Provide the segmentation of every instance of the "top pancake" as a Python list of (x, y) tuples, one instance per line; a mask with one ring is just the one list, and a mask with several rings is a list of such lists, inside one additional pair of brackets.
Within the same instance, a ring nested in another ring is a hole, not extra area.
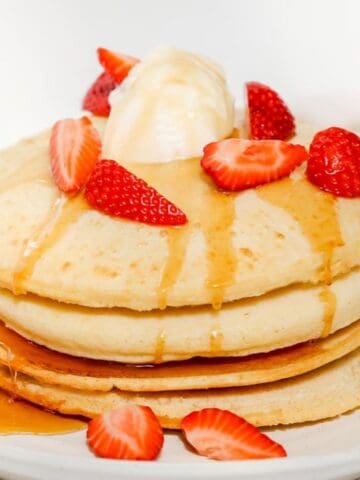
[[(223, 302), (259, 295), (277, 288), (299, 282), (310, 283), (326, 282), (360, 264), (360, 201), (336, 198), (317, 189), (305, 181), (301, 168), (290, 178), (238, 194), (227, 194), (217, 190), (211, 180), (202, 171), (198, 159), (154, 165), (125, 165), (148, 182), (182, 209), (189, 218), (188, 226), (161, 228), (109, 217), (88, 207), (82, 196), (71, 198), (61, 195), (50, 177), (48, 151), (49, 131), (7, 149), (0, 154), (0, 286), (18, 293), (29, 292), (66, 302), (95, 307), (125, 307), (141, 311), (170, 306), (209, 304), (219, 307)], [(302, 143), (312, 138), (311, 134), (300, 132)], [(97, 121), (98, 129), (103, 130), (103, 122)]]

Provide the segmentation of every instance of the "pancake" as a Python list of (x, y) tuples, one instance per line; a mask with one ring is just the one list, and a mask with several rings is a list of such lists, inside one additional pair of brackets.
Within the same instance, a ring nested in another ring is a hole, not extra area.
[(149, 365), (141, 367), (79, 358), (57, 353), (29, 342), (10, 330), (0, 323), (0, 363), (7, 366), (14, 372), (20, 372), (36, 379), (39, 383), (52, 384), (82, 390), (111, 391), (114, 387), (121, 390), (142, 392), (203, 389), (261, 384), (295, 376), (316, 369), (345, 355), (360, 347), (360, 321), (324, 339), (295, 346), (291, 348), (279, 350), (266, 354), (262, 354), (241, 358), (194, 359), (186, 362), (176, 362), (154, 366)]
[(240, 356), (271, 351), (325, 336), (351, 324), (360, 318), (360, 269), (336, 279), (331, 286), (307, 287), (303, 286), (289, 287), (253, 299), (227, 303), (218, 312), (208, 306), (187, 308), (168, 308), (164, 311), (139, 312), (123, 309), (96, 309), (63, 304), (32, 295), (15, 296), (7, 290), (0, 290), (0, 314), (7, 326), (30, 340), (54, 350), (76, 356), (129, 363), (160, 363), (165, 361), (186, 359), (197, 356), (215, 357), (222, 356)]
[[(124, 307), (141, 311), (161, 307), (212, 304), (217, 308), (224, 302), (263, 294), (274, 289), (296, 283), (313, 283), (326, 282), (360, 264), (360, 222), (360, 200), (336, 198), (315, 188), (305, 180), (301, 168), (289, 178), (237, 194), (227, 194), (219, 191), (201, 169), (198, 159), (154, 165), (125, 165), (146, 180), (182, 209), (189, 218), (188, 226), (161, 228), (110, 217), (91, 209), (80, 195), (74, 198), (62, 196), (49, 176), (48, 131), (0, 152), (0, 161), (0, 285), (17, 293), (29, 292), (66, 302), (95, 307)], [(99, 129), (103, 128), (103, 122), (98, 122)]]
[(0, 365), (0, 387), (35, 403), (59, 412), (94, 417), (105, 411), (130, 403), (150, 406), (158, 417), (164, 427), (178, 429), (182, 418), (192, 411), (208, 407), (216, 407), (229, 410), (242, 416), (257, 426), (269, 426), (319, 420), (336, 416), (360, 406), (360, 349), (342, 358), (312, 372), (294, 378), (257, 386), (191, 391), (144, 393), (123, 392), (118, 390), (107, 392), (83, 391), (39, 383), (33, 377), (18, 373), (14, 378), (8, 368)]

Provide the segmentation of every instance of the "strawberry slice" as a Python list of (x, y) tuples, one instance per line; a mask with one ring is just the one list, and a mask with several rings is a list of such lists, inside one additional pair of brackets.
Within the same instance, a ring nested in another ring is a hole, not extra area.
[(92, 125), (91, 121), (87, 117), (83, 117), (79, 119), (67, 119), (58, 121), (52, 128), (50, 143), (50, 154), (52, 175), (59, 189), (67, 193), (75, 193), (79, 191), (86, 182), (94, 167), (100, 154), (101, 148), (101, 142), (97, 131)]
[(307, 166), (307, 176), (310, 182), (323, 190), (338, 196), (351, 198), (360, 196), (360, 137), (354, 133), (338, 127), (331, 127), (316, 134), (310, 146), (309, 158)]
[(204, 149), (204, 154), (201, 160), (201, 164), (206, 173), (210, 175), (216, 184), (216, 185), (225, 190), (234, 191), (239, 191), (274, 181), (287, 176), (297, 167), (308, 158), (307, 150), (303, 146), (290, 144), (279, 140), (269, 140), (255, 141), (233, 138), (221, 141), (208, 144)]
[(182, 420), (181, 427), (186, 439), (199, 454), (217, 460), (260, 459), (288, 456), (285, 450), (280, 444), (275, 442), (257, 428), (232, 412), (215, 408), (206, 408), (202, 410), (193, 412), (188, 415)]
[(116, 53), (104, 48), (99, 47), (97, 51), (99, 61), (104, 68), (119, 85), (128, 74), (132, 67), (137, 64), (139, 60), (133, 57)]
[(104, 458), (134, 460), (153, 460), (158, 456), (162, 448), (164, 440), (162, 428), (157, 418), (151, 409), (147, 406), (129, 405), (105, 413), (89, 422), (87, 432), (87, 439), (90, 447), (96, 455)]
[(271, 139), (288, 140), (295, 132), (295, 121), (293, 116), (284, 102), (276, 92), (266, 85), (256, 82), (248, 82), (246, 87), (249, 121), (249, 128), (250, 138), (259, 140), (264, 139)]
[(130, 172), (113, 160), (100, 160), (96, 165), (85, 188), (85, 197), (90, 205), (101, 211), (114, 216), (154, 225), (182, 225), (186, 223), (187, 219), (184, 213), (178, 208), (145, 182)]
[(110, 113), (109, 95), (111, 91), (115, 89), (118, 84), (113, 79), (108, 72), (104, 72), (98, 76), (96, 80), (89, 89), (85, 96), (83, 100), (82, 108), (91, 112), (95, 115), (107, 117)]

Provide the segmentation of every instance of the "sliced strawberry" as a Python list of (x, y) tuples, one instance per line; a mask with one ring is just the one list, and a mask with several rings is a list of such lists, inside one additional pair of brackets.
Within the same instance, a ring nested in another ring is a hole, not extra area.
[(293, 116), (284, 102), (274, 90), (267, 86), (256, 82), (248, 82), (246, 86), (249, 121), (249, 128), (250, 138), (259, 140), (264, 139), (272, 139), (287, 140), (295, 133), (295, 122)]
[(95, 208), (110, 215), (155, 225), (182, 225), (186, 223), (187, 219), (184, 213), (178, 208), (145, 182), (112, 160), (101, 160), (96, 164), (95, 168), (90, 177), (85, 189), (85, 196), (89, 204)]
[(274, 181), (287, 176), (298, 166), (307, 159), (308, 154), (303, 146), (290, 144), (279, 140), (271, 140), (255, 141), (233, 138), (221, 141), (208, 144), (204, 149), (204, 154), (201, 160), (201, 164), (206, 173), (208, 173), (219, 187), (225, 190), (238, 191)]
[(118, 84), (113, 79), (109, 73), (104, 72), (98, 76), (96, 80), (89, 89), (85, 96), (83, 100), (82, 108), (91, 112), (96, 115), (108, 117), (110, 112), (109, 96), (110, 92), (115, 89)]
[(98, 58), (101, 64), (104, 68), (119, 85), (128, 74), (132, 67), (137, 64), (139, 60), (133, 57), (116, 53), (104, 48), (98, 48), (97, 50)]
[(158, 456), (162, 448), (164, 440), (162, 428), (157, 418), (151, 409), (147, 406), (129, 405), (105, 413), (89, 422), (87, 432), (87, 438), (89, 446), (94, 452), (98, 456), (106, 458), (132, 460), (153, 460)]
[(94, 167), (100, 154), (101, 148), (101, 143), (100, 138), (96, 130), (92, 125), (91, 121), (87, 117), (83, 117), (79, 119), (67, 119), (58, 121), (52, 128), (50, 143), (50, 154), (52, 175), (55, 181), (60, 190), (67, 193), (75, 193), (80, 190), (86, 182)]
[(181, 427), (186, 439), (199, 454), (217, 460), (260, 459), (288, 456), (285, 449), (279, 444), (275, 442), (257, 428), (232, 412), (215, 408), (206, 408), (202, 410), (193, 412), (188, 415), (182, 420)]
[(309, 158), (307, 166), (307, 176), (309, 181), (323, 190), (342, 197), (356, 197), (360, 196), (360, 137), (354, 133), (338, 127), (331, 127), (316, 134), (310, 146)]

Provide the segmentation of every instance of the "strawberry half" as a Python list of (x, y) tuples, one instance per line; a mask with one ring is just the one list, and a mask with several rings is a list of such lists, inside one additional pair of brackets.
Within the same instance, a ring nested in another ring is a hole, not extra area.
[(104, 48), (98, 48), (97, 51), (99, 61), (104, 68), (119, 85), (128, 74), (132, 67), (137, 64), (139, 60), (133, 57), (116, 53)]
[(306, 173), (309, 181), (321, 189), (337, 196), (346, 197), (356, 197), (360, 196), (360, 137), (354, 133), (338, 127), (331, 127), (316, 134), (310, 146), (309, 157)]
[(86, 182), (94, 167), (100, 154), (101, 148), (101, 142), (97, 131), (92, 125), (91, 121), (87, 117), (83, 117), (79, 119), (67, 119), (58, 121), (52, 128), (50, 143), (50, 155), (52, 175), (59, 189), (66, 193), (75, 193), (79, 191)]
[(248, 82), (246, 87), (249, 121), (249, 130), (250, 138), (259, 140), (264, 139), (271, 139), (288, 140), (295, 132), (295, 121), (293, 116), (284, 102), (276, 92), (266, 85), (256, 82)]
[(274, 181), (287, 176), (298, 166), (306, 160), (308, 156), (306, 149), (302, 146), (290, 144), (279, 140), (269, 140), (255, 141), (233, 138), (208, 144), (204, 149), (204, 154), (201, 160), (201, 164), (206, 173), (210, 175), (216, 184), (222, 189), (232, 191), (239, 191)]
[(153, 460), (158, 456), (162, 448), (164, 440), (162, 428), (157, 418), (151, 409), (147, 406), (129, 405), (105, 413), (89, 422), (87, 432), (87, 439), (90, 447), (96, 455), (104, 458), (134, 460)]
[(104, 72), (98, 76), (96, 80), (91, 87), (90, 87), (83, 100), (82, 108), (91, 112), (95, 115), (108, 117), (110, 112), (109, 95), (111, 91), (115, 89), (118, 84), (114, 80), (108, 72)]
[(187, 219), (184, 213), (178, 208), (145, 182), (130, 172), (113, 160), (100, 160), (96, 165), (85, 188), (85, 196), (89, 204), (95, 208), (110, 215), (153, 225), (182, 225), (186, 223)]
[(182, 421), (181, 427), (186, 439), (199, 454), (217, 460), (261, 459), (287, 456), (285, 449), (279, 444), (275, 442), (266, 435), (262, 433), (254, 426), (242, 418), (228, 411), (215, 408), (207, 408), (200, 411), (193, 412), (185, 417)]

